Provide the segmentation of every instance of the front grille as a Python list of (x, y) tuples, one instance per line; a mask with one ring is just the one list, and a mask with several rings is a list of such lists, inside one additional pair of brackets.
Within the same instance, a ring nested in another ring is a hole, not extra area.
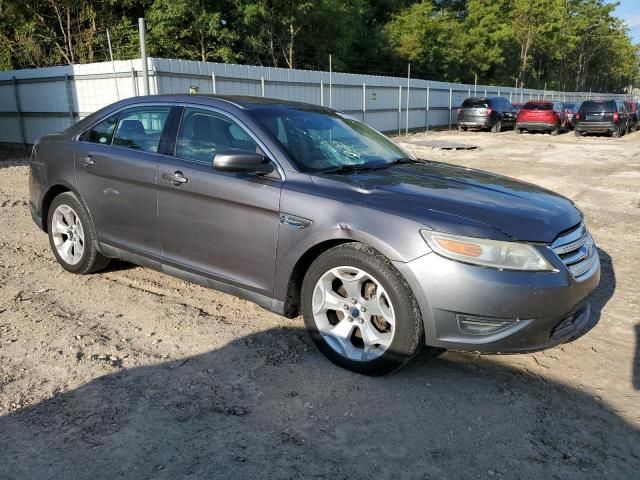
[(580, 224), (577, 228), (559, 237), (551, 244), (551, 248), (558, 256), (567, 267), (574, 278), (579, 281), (587, 280), (597, 269), (599, 262), (596, 246), (590, 234), (584, 224)]

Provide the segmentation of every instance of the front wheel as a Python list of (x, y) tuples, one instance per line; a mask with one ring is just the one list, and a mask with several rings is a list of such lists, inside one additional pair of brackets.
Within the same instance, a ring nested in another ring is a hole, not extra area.
[(388, 373), (402, 366), (420, 350), (424, 341), (423, 324), (418, 304), (406, 281), (387, 258), (370, 247), (359, 243), (346, 243), (326, 251), (315, 260), (305, 275), (302, 287), (302, 312), (306, 326), (315, 345), (330, 360), (337, 365), (361, 374), (378, 375)]
[(51, 248), (59, 264), (68, 271), (79, 274), (91, 273), (105, 268), (109, 264), (109, 259), (100, 254), (97, 248), (98, 243), (97, 236), (86, 210), (76, 196), (70, 192), (66, 192), (55, 197), (50, 206), (47, 221), (49, 239)]
[(517, 126), (519, 125), (515, 124), (514, 129), (514, 130), (516, 134), (520, 134), (522, 133), (522, 129)]

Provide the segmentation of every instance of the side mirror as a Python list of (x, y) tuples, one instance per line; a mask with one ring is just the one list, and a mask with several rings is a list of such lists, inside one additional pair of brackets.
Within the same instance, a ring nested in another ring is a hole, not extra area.
[(248, 173), (259, 175), (265, 175), (271, 173), (274, 169), (272, 163), (263, 155), (251, 152), (241, 151), (231, 151), (227, 152), (222, 152), (215, 155), (213, 161), (213, 166), (215, 170), (227, 172)]

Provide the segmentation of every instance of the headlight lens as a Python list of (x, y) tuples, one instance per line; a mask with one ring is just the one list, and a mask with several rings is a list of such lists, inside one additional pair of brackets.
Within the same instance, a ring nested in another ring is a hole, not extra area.
[(454, 235), (426, 230), (421, 230), (421, 234), (432, 250), (444, 257), (462, 262), (500, 269), (535, 271), (553, 271), (554, 267), (531, 245), (519, 242), (501, 241)]

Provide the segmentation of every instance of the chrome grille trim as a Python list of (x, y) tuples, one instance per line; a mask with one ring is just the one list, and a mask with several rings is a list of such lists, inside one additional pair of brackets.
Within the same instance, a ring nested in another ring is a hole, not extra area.
[(599, 265), (599, 259), (596, 246), (590, 234), (583, 223), (576, 228), (570, 232), (557, 238), (550, 246), (553, 251), (567, 267), (569, 271), (577, 281), (581, 281), (585, 280), (595, 273)]

